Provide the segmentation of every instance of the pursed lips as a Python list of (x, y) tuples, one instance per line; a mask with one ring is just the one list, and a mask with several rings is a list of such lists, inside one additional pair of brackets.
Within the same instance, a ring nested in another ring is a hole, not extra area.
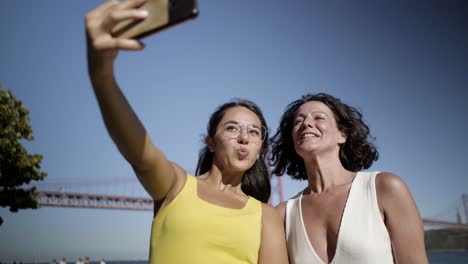
[(240, 158), (244, 158), (248, 156), (249, 154), (249, 150), (247, 148), (241, 147), (237, 149), (236, 148), (236, 152)]

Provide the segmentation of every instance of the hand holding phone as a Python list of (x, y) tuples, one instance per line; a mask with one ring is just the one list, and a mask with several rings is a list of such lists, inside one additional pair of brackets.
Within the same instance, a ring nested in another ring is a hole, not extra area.
[(123, 37), (127, 38), (140, 39), (148, 36), (177, 24), (181, 23), (194, 18), (198, 16), (198, 9), (196, 0), (147, 0), (143, 5), (138, 8), (148, 11), (148, 16), (142, 20), (126, 20), (119, 23), (113, 28), (112, 33), (114, 37)]

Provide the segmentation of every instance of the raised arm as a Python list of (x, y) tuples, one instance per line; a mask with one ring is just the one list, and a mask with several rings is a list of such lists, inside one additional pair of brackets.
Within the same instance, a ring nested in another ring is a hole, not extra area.
[(144, 19), (146, 14), (136, 9), (143, 4), (146, 0), (128, 0), (123, 2), (109, 1), (89, 12), (86, 16), (86, 26), (88, 54), (88, 69), (93, 88), (101, 111), (104, 122), (109, 133), (121, 153), (132, 166), (140, 181), (149, 194), (156, 200), (162, 200), (179, 182), (184, 181), (185, 174), (175, 169), (160, 150), (154, 146), (148, 134), (118, 86), (114, 74), (114, 61), (119, 50), (143, 50), (143, 45), (137, 40), (112, 37), (111, 31), (114, 25), (125, 19)]
[(284, 229), (283, 222), (280, 215), (276, 209), (266, 204), (262, 204), (262, 220), (261, 241), (258, 264), (285, 264), (289, 263), (288, 258), (286, 244), (285, 233)]
[(384, 215), (384, 220), (392, 242), (392, 246), (395, 260), (397, 264), (406, 263), (428, 263), (424, 242), (424, 229), (422, 221), (415, 203), (406, 185), (398, 176), (388, 173), (379, 173), (376, 178), (376, 187), (378, 198), (379, 206)]

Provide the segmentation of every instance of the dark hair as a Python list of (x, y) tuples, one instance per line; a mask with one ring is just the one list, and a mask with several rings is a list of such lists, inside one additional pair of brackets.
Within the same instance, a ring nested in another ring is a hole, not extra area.
[[(225, 113), (229, 109), (235, 107), (244, 107), (256, 114), (260, 120), (262, 125), (266, 128), (264, 132), (266, 140), (263, 141), (260, 155), (253, 166), (245, 172), (241, 182), (241, 188), (244, 193), (264, 203), (268, 202), (271, 193), (271, 189), (268, 170), (265, 161), (265, 154), (268, 147), (268, 142), (269, 134), (267, 124), (259, 107), (254, 103), (248, 100), (242, 99), (234, 99), (220, 106), (219, 106), (211, 116), (207, 125), (207, 136), (214, 137), (217, 131), (217, 128)], [(200, 175), (206, 173), (211, 168), (213, 160), (213, 153), (209, 151), (208, 146), (205, 145), (199, 152), (199, 158), (195, 174)]]
[(350, 171), (356, 172), (370, 167), (374, 161), (378, 159), (379, 155), (376, 147), (367, 140), (371, 138), (369, 128), (364, 122), (362, 118), (362, 114), (355, 108), (341, 102), (341, 100), (325, 93), (320, 93), (316, 94), (309, 94), (302, 96), (302, 98), (292, 102), (287, 106), (281, 119), (279, 128), (271, 140), (272, 144), (272, 154), (270, 164), (275, 166), (271, 174), (283, 175), (285, 171), (289, 175), (294, 179), (307, 180), (306, 170), (303, 159), (296, 153), (292, 136), (295, 114), (298, 108), (305, 103), (311, 101), (316, 101), (324, 103), (334, 114), (338, 129), (346, 134), (347, 138), (345, 143), (340, 144), (339, 158), (344, 168)]

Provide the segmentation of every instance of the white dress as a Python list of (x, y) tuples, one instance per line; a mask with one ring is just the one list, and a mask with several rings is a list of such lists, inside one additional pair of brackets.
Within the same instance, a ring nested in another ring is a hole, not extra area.
[[(335, 254), (330, 263), (337, 264), (347, 263), (350, 264), (378, 264), (394, 263), (392, 252), (391, 243), (389, 235), (380, 213), (378, 205), (375, 184), (375, 178), (378, 172), (358, 172), (351, 185), (348, 197), (344, 208), (338, 235)], [(291, 264), (321, 264), (325, 263), (319, 257), (314, 250), (307, 235), (303, 221), (301, 206), (302, 193), (296, 197), (288, 200), (286, 208), (286, 236), (289, 258)]]

